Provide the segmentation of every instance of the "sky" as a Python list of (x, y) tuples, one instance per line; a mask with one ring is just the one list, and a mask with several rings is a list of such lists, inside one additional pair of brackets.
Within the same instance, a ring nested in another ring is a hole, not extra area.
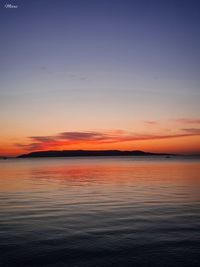
[[(200, 1), (196, 0), (67, 0), (34, 0), (6, 1), (0, 0), (0, 137), (0, 155), (13, 156), (38, 150), (89, 149), (102, 149), (141, 150), (155, 152), (186, 153), (200, 153), (200, 52)], [(12, 9), (5, 5), (11, 3)]]

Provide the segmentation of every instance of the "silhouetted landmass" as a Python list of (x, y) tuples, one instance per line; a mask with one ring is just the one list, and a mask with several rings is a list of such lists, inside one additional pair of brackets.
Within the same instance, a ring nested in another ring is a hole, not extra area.
[(93, 157), (106, 156), (158, 156), (162, 155), (165, 156), (170, 156), (173, 154), (158, 153), (154, 153), (141, 151), (137, 150), (133, 151), (129, 151), (111, 150), (64, 150), (62, 151), (41, 151), (33, 152), (26, 154), (24, 154), (17, 157), (20, 158), (28, 158), (47, 157), (88, 157), (95, 156)]
[(0, 156), (0, 160), (5, 160), (10, 158), (11, 157), (4, 156)]

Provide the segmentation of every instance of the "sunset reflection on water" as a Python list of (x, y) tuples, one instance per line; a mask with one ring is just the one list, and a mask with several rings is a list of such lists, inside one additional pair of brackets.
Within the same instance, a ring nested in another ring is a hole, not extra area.
[[(198, 160), (155, 158), (137, 158), (125, 157), (123, 158), (69, 158), (47, 159), (15, 159), (0, 162), (0, 208), (1, 239), (0, 248), (3, 252), (2, 263), (6, 266), (49, 266), (52, 262), (56, 265), (60, 260), (63, 265), (72, 266), (120, 266), (124, 264), (128, 266), (137, 265), (146, 266), (147, 262), (155, 266), (163, 265), (166, 260), (170, 255), (169, 266), (197, 266), (198, 258), (197, 248), (200, 243), (198, 232), (200, 224), (200, 199), (199, 195), (200, 183), (200, 165)], [(95, 253), (99, 253), (103, 251), (101, 258), (93, 256)], [(157, 252), (162, 256), (157, 259)]]

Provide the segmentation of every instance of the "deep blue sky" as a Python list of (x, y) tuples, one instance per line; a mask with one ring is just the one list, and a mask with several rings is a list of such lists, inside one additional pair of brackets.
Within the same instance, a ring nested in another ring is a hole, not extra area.
[(47, 67), (53, 65), (54, 69), (65, 68), (89, 68), (95, 69), (100, 67), (113, 68), (113, 65), (128, 71), (133, 70), (144, 72), (148, 71), (149, 75), (158, 76), (183, 78), (187, 74), (191, 79), (197, 77), (199, 72), (199, 56), (200, 36), (199, 32), (200, 24), (200, 2), (192, 0), (173, 0), (145, 1), (141, 0), (135, 1), (114, 1), (108, 0), (74, 1), (52, 1), (48, 0), (32, 1), (10, 1), (18, 4), (18, 10), (1, 8), (0, 26), (2, 41), (0, 47), (5, 70), (10, 69), (11, 63), (17, 64), (22, 63), (21, 68), (28, 66), (37, 67)]

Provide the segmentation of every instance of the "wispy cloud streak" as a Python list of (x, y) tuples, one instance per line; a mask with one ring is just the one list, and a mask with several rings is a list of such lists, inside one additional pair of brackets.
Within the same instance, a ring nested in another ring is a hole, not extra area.
[(175, 122), (182, 124), (200, 124), (200, 119), (196, 119), (184, 118), (178, 118), (180, 119), (175, 119)]
[(136, 134), (120, 130), (104, 132), (98, 131), (76, 132), (63, 132), (53, 136), (33, 136), (29, 137), (29, 142), (25, 144), (15, 144), (16, 146), (28, 151), (41, 150), (57, 149), (65, 147), (72, 145), (80, 145), (84, 144), (91, 145), (110, 144), (115, 143), (119, 143), (131, 141), (137, 141), (156, 140), (176, 138), (200, 135), (200, 129), (190, 128), (183, 128), (181, 133), (173, 134), (168, 134), (164, 135), (160, 134), (156, 135), (157, 134)]
[(188, 133), (189, 134), (196, 135), (200, 135), (200, 129), (198, 128), (183, 128), (182, 130)]
[(155, 121), (151, 120), (153, 121), (144, 121), (145, 124), (152, 125), (157, 125), (158, 123), (159, 122)]

